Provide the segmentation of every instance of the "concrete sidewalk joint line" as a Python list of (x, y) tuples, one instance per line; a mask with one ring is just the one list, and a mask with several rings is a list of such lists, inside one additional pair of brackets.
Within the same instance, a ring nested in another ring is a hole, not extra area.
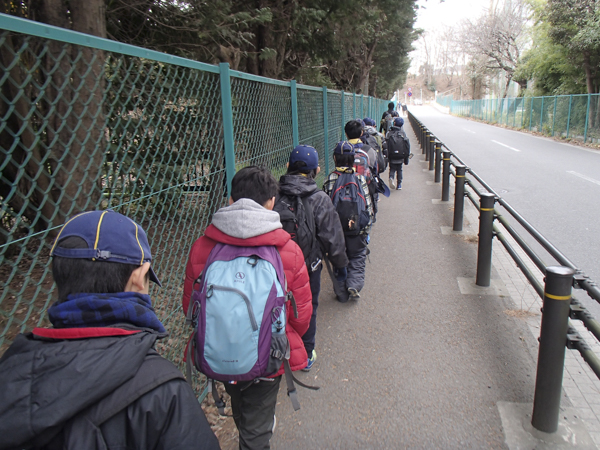
[(441, 231), (443, 235), (452, 235), (473, 236), (477, 236), (477, 233), (473, 230), (469, 228), (470, 229), (464, 229), (461, 231), (454, 231), (452, 227), (448, 226), (441, 226)]

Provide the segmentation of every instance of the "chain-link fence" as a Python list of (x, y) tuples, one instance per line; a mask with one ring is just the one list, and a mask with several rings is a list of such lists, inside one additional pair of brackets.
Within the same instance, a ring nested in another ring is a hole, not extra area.
[(448, 101), (447, 97), (438, 98), (438, 103), (444, 106), (450, 106), (450, 113), (460, 116), (476, 118), (487, 122), (502, 124), (510, 127), (539, 132), (549, 136), (553, 136), (598, 144), (600, 140), (600, 94), (583, 94), (581, 95), (569, 95), (496, 99), (468, 100), (454, 100)]
[(0, 296), (0, 355), (18, 334), (37, 326), (49, 326), (45, 312), (56, 297), (49, 267), (49, 247), (67, 217), (85, 210), (112, 208), (138, 221), (147, 231), (154, 258), (153, 265), (164, 286), (151, 291), (156, 312), (170, 333), (170, 338), (161, 344), (161, 353), (181, 366), (184, 344), (189, 333), (180, 308), (186, 259), (192, 243), (202, 234), (214, 212), (226, 203), (231, 180), (237, 169), (250, 164), (265, 164), (277, 177), (284, 173), (290, 150), (300, 142), (314, 146), (319, 152), (324, 176), (332, 167), (330, 151), (343, 135), (343, 123), (354, 117), (375, 117), (385, 111), (388, 101), (263, 78), (229, 70), (228, 64), (208, 65), (0, 14), (0, 150), (2, 154), (0, 182), (1, 219), (0, 234), (0, 277), (3, 281)]

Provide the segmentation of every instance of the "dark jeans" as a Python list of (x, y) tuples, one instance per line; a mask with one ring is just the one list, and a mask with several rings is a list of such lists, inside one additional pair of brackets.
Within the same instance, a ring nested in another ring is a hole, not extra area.
[(225, 389), (231, 397), (232, 412), (234, 421), (239, 432), (239, 450), (253, 450), (270, 449), (270, 438), (271, 438), (278, 392), (282, 376), (278, 376), (271, 381), (261, 381), (244, 389), (249, 384), (245, 383), (231, 384), (225, 383)]
[(403, 176), (402, 173), (402, 169), (403, 163), (389, 163), (389, 178), (393, 180), (396, 176), (397, 178), (397, 186), (400, 186), (402, 181)]
[(318, 302), (321, 286), (321, 275), (323, 267), (322, 263), (317, 270), (309, 274), (310, 287), (312, 296), (312, 303), (313, 309), (309, 327), (305, 334), (302, 337), (303, 342), (309, 358), (310, 358), (315, 347), (316, 325)]

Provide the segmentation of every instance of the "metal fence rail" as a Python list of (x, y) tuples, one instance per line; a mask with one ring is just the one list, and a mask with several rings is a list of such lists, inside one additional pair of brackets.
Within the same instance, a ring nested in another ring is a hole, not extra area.
[[(543, 302), (542, 329), (541, 335), (533, 419), (534, 427), (545, 432), (555, 432), (558, 421), (565, 347), (577, 350), (600, 380), (600, 359), (590, 348), (569, 319), (580, 320), (595, 338), (600, 342), (600, 324), (579, 301), (571, 296), (571, 287), (585, 291), (591, 298), (600, 303), (600, 290), (595, 282), (591, 279), (550, 242), (505, 200), (427, 128), (419, 119), (409, 112), (409, 119), (426, 159), (430, 162), (429, 169), (435, 172), (435, 182), (442, 182), (442, 201), (449, 201), (450, 174), (455, 177), (454, 214), (453, 231), (462, 231), (463, 223), (464, 202), (466, 197), (479, 211), (479, 225), (476, 286), (490, 286), (492, 258), (492, 241), (496, 236)], [(517, 226), (536, 240), (541, 247), (558, 265), (546, 264), (520, 235)], [(524, 261), (504, 232), (509, 234), (531, 263)], [(513, 223), (503, 216), (504, 212), (513, 219)], [(554, 340), (552, 345), (545, 344), (545, 340)], [(545, 286), (538, 280), (544, 276)], [(545, 399), (554, 398), (548, 405)]]
[(85, 209), (112, 208), (135, 219), (147, 230), (154, 256), (154, 265), (164, 286), (151, 292), (158, 315), (170, 333), (170, 338), (161, 344), (161, 353), (180, 365), (187, 331), (180, 308), (186, 259), (192, 242), (203, 233), (213, 213), (226, 203), (231, 180), (236, 170), (249, 164), (265, 164), (277, 176), (283, 174), (290, 150), (299, 143), (310, 144), (318, 150), (324, 175), (329, 172), (332, 147), (343, 137), (343, 123), (353, 117), (378, 116), (387, 108), (387, 100), (274, 80), (229, 70), (228, 64), (213, 66), (0, 14), (0, 199), (1, 203), (0, 246), (0, 355), (19, 332), (48, 324), (44, 312), (56, 297), (48, 262), (49, 245), (66, 218)]
[(497, 99), (463, 100), (453, 100), (451, 96), (440, 97), (436, 99), (439, 104), (450, 109), (450, 113), (465, 117), (469, 117), (514, 128), (538, 132), (550, 136), (554, 136), (585, 142), (600, 143), (600, 94), (582, 94), (580, 95), (566, 95), (535, 97), (524, 97)]

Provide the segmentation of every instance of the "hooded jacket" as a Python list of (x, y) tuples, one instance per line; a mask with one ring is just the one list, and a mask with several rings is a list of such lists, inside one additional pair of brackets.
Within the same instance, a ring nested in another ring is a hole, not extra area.
[[(280, 180), (280, 192), (286, 195), (304, 197), (307, 204), (312, 209), (316, 228), (315, 229), (317, 238), (320, 242), (329, 259), (335, 268), (347, 267), (348, 259), (346, 255), (344, 234), (340, 222), (339, 217), (328, 195), (324, 192), (318, 189), (316, 182), (312, 179), (301, 175), (283, 175)], [(324, 254), (319, 256), (323, 258)]]
[[(159, 334), (152, 330), (123, 326), (90, 328), (34, 329), (32, 333), (19, 335), (0, 360), (0, 449), (26, 448), (63, 449), (199, 449), (218, 449), (219, 445), (193, 392), (173, 364), (158, 355), (153, 348)], [(104, 410), (98, 405), (112, 405)], [(109, 410), (108, 418), (101, 419)], [(116, 413), (120, 403), (124, 406)]]
[[(277, 212), (268, 210), (250, 199), (242, 198), (231, 205), (220, 209), (213, 215), (212, 223), (207, 228), (204, 235), (194, 243), (190, 252), (187, 264), (182, 304), (184, 313), (188, 310), (194, 282), (204, 269), (210, 253), (217, 242), (240, 246), (275, 246), (281, 257), (289, 291), (293, 293), (297, 306), (298, 318), (294, 317), (291, 306), (287, 308), (287, 321), (286, 332), (290, 346), (290, 366), (293, 371), (303, 369), (307, 363), (307, 355), (301, 337), (308, 328), (312, 311), (312, 297), (310, 289), (308, 273), (305, 264), (304, 257), (300, 248), (283, 229)], [(283, 374), (283, 365), (274, 376)]]

